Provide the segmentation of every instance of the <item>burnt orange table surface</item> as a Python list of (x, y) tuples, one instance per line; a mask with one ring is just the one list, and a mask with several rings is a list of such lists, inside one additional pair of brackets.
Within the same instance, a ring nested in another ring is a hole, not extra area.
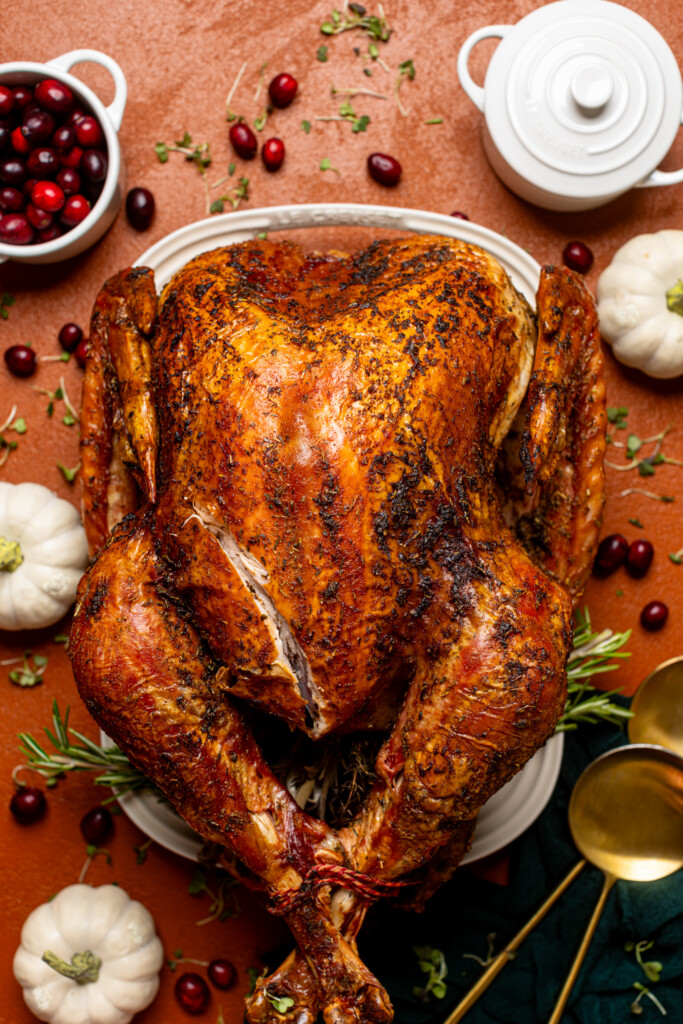
[[(231, 159), (224, 110), (225, 97), (243, 62), (246, 68), (232, 107), (250, 120), (260, 113), (265, 97), (254, 100), (263, 64), (265, 80), (285, 69), (299, 80), (299, 94), (290, 108), (274, 113), (261, 137), (281, 136), (288, 151), (281, 171), (268, 175), (259, 160), (238, 163), (237, 173), (249, 177), (249, 198), (241, 208), (312, 201), (385, 203), (446, 213), (462, 209), (474, 221), (509, 236), (542, 263), (560, 261), (563, 245), (576, 237), (591, 246), (596, 261), (587, 279), (591, 287), (617, 247), (636, 233), (683, 226), (683, 186), (635, 191), (594, 212), (569, 215), (536, 210), (510, 193), (491, 172), (480, 145), (480, 116), (457, 84), (455, 60), (460, 43), (478, 26), (514, 22), (536, 6), (526, 0), (457, 4), (444, 0), (386, 0), (386, 13), (394, 34), (380, 52), (390, 71), (373, 64), (373, 77), (365, 76), (354, 46), (366, 52), (368, 39), (355, 31), (327, 40), (318, 30), (333, 5), (319, 2), (152, 0), (148, 3), (53, 0), (48, 4), (2, 4), (2, 59), (44, 61), (77, 47), (97, 48), (114, 56), (127, 75), (129, 98), (120, 134), (128, 186), (143, 185), (155, 192), (158, 213), (145, 234), (134, 233), (121, 213), (107, 235), (92, 250), (62, 265), (26, 267), (11, 263), (0, 267), (0, 290), (17, 298), (6, 321), (0, 320), (0, 348), (30, 341), (39, 355), (57, 354), (57, 331), (66, 320), (86, 325), (97, 289), (107, 276), (136, 259), (152, 242), (206, 214), (199, 173), (176, 154), (163, 166), (154, 155), (154, 143), (179, 139), (185, 131), (212, 146), (211, 182), (224, 175)], [(72, 724), (95, 737), (97, 729), (80, 706), (65, 653), (51, 636), (69, 630), (67, 619), (52, 629), (30, 634), (0, 634), (0, 658), (7, 659), (28, 649), (50, 655), (43, 684), (20, 691), (1, 668), (0, 800), (4, 921), (0, 933), (0, 1024), (28, 1024), (32, 1019), (11, 974), (11, 960), (24, 918), (32, 908), (77, 879), (86, 855), (78, 820), (101, 796), (88, 778), (71, 777), (49, 793), (49, 810), (43, 821), (29, 828), (16, 825), (7, 808), (12, 791), (11, 770), (20, 760), (15, 734), (22, 729), (41, 735), (55, 697), (72, 707)], [(591, 580), (586, 596), (596, 626), (633, 630), (630, 661), (608, 681), (631, 692), (656, 663), (683, 652), (683, 567), (672, 564), (667, 555), (683, 546), (683, 469), (664, 465), (651, 480), (609, 470), (604, 531), (651, 538), (657, 554), (647, 578), (636, 582), (621, 572), (604, 581)], [(283, 928), (243, 893), (241, 916), (226, 923), (195, 924), (208, 913), (209, 897), (189, 897), (190, 865), (153, 844), (140, 866), (133, 848), (145, 838), (121, 815), (109, 846), (111, 865), (99, 856), (87, 872), (88, 883), (117, 882), (152, 910), (167, 954), (177, 949), (200, 960), (226, 954), (240, 969), (239, 987), (214, 1001), (204, 1019), (214, 1022), (222, 1005), (225, 1022), (240, 1020), (247, 966), (258, 963), (258, 954), (287, 939)], [(45, 362), (31, 381), (18, 381), (0, 364), (0, 422), (15, 402), (29, 427), (0, 473), (0, 480), (40, 482), (77, 504), (79, 495), (62, 478), (56, 463), (77, 464), (77, 430), (46, 416), (47, 398), (33, 387), (55, 390), (62, 374), (70, 399), (78, 403), (82, 372), (72, 363)], [(628, 407), (628, 427), (643, 438), (672, 425), (663, 450), (671, 457), (683, 458), (683, 380), (660, 383), (618, 365), (607, 350), (608, 404)], [(352, 134), (349, 124), (313, 120), (336, 114), (340, 101), (329, 88), (367, 87), (392, 96), (399, 62), (413, 59), (416, 78), (401, 85), (401, 97), (411, 114), (403, 116), (393, 101), (359, 95), (352, 101), (356, 112), (372, 118), (365, 133)], [(680, 63), (683, 59), (683, 15), (674, 6), (643, 0), (630, 4), (666, 37)], [(404, 166), (400, 186), (388, 190), (369, 180), (364, 161), (372, 150), (394, 154)], [(164, 969), (159, 997), (139, 1021), (178, 1024), (189, 1019), (173, 1000), (173, 974)], [(646, 634), (637, 623), (641, 607), (654, 597), (667, 601), (671, 616), (662, 633)], [(108, 103), (114, 90), (107, 71), (83, 64), (76, 71)], [(643, 485), (677, 497), (675, 504), (659, 504), (641, 496), (619, 497), (623, 487)], [(471, 61), (480, 82), (494, 43), (480, 45)], [(683, 163), (683, 142), (679, 137), (663, 166), (669, 170)], [(351, 247), (349, 233), (330, 232), (329, 245)], [(327, 63), (315, 58), (320, 45), (328, 45)], [(324, 157), (340, 172), (318, 170)], [(643, 530), (630, 525), (628, 517), (640, 517)], [(308, 135), (299, 127), (304, 119), (313, 123)]]

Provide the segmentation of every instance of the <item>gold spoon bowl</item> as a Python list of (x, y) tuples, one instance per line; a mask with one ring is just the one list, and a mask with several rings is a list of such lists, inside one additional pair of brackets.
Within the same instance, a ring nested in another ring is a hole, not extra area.
[(659, 665), (643, 680), (632, 701), (631, 708), (633, 715), (628, 724), (628, 735), (632, 743), (649, 743), (667, 747), (683, 758), (683, 656), (678, 656)]

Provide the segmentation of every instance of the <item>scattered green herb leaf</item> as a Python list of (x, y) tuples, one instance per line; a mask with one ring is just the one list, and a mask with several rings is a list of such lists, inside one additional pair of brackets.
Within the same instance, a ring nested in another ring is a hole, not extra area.
[(10, 661), (21, 661), (21, 667), (16, 669), (11, 670), (8, 674), (10, 680), (13, 684), (23, 688), (31, 688), (40, 684), (43, 680), (42, 678), (48, 663), (48, 656), (40, 655), (35, 655), (30, 651), (26, 651), (21, 659), (17, 658)]
[(319, 169), (322, 171), (331, 170), (339, 176), (341, 176), (341, 172), (337, 168), (333, 167), (329, 158), (323, 158), (320, 162)]
[(380, 15), (367, 14), (364, 7), (360, 5), (349, 4), (343, 16), (338, 10), (334, 9), (328, 19), (320, 27), (320, 31), (326, 35), (335, 35), (348, 30), (359, 29), (371, 36), (374, 40), (385, 42), (389, 39), (392, 30), (389, 26), (383, 11), (380, 6)]
[(53, 636), (52, 641), (56, 644), (60, 644), (65, 646), (68, 644), (69, 636), (65, 634), (57, 634)]
[(629, 517), (628, 522), (632, 525), (638, 528), (645, 529), (643, 524), (638, 517)]
[(9, 309), (14, 305), (16, 300), (14, 296), (7, 292), (3, 292), (0, 296), (0, 319), (7, 320), (9, 316)]
[(443, 123), (443, 118), (438, 117), (436, 118), (432, 118), (424, 121), (424, 124), (428, 126), (431, 125), (439, 125)]
[(444, 955), (441, 950), (428, 946), (413, 946), (413, 951), (417, 957), (419, 969), (427, 976), (424, 987), (413, 986), (413, 994), (423, 1002), (427, 1001), (431, 993), (438, 999), (443, 999), (447, 991), (445, 980), (448, 972)]
[(683, 563), (683, 547), (679, 551), (669, 554), (669, 558), (673, 564), (679, 565)]
[(248, 996), (252, 995), (255, 990), (256, 983), (261, 976), (263, 971), (254, 966), (250, 966), (245, 970), (249, 979), (249, 985), (247, 995)]
[(616, 429), (625, 429), (627, 425), (626, 420), (628, 413), (628, 407), (607, 407), (606, 412), (608, 422), (614, 425)]
[(327, 62), (328, 58), (328, 49), (326, 45), (320, 45), (317, 50), (316, 56), (318, 61), (322, 63)]
[(64, 478), (67, 483), (73, 483), (77, 475), (80, 468), (80, 461), (74, 468), (68, 468), (58, 461), (57, 467), (61, 472)]
[(142, 865), (147, 860), (147, 852), (153, 841), (152, 839), (148, 839), (147, 841), (139, 845), (134, 845), (133, 849), (136, 854), (136, 865)]
[(209, 212), (213, 214), (223, 212), (225, 203), (229, 203), (234, 211), (238, 209), (242, 200), (249, 200), (248, 192), (249, 180), (244, 177), (240, 177), (237, 184), (225, 194), (212, 201), (209, 208)]
[(303, 120), (301, 123), (301, 127), (303, 131), (307, 134), (309, 134), (311, 130), (311, 122), (307, 120)]
[(228, 166), (228, 175), (231, 176), (235, 173), (236, 166), (235, 162), (231, 162)]
[(270, 993), (266, 990), (266, 997), (278, 1013), (284, 1014), (291, 1008), (294, 1006), (294, 999), (288, 996), (279, 997)]

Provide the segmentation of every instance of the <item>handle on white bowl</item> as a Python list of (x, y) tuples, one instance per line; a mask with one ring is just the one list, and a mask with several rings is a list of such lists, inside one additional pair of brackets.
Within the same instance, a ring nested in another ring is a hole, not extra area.
[(473, 104), (482, 112), (484, 111), (484, 89), (476, 84), (471, 77), (468, 66), (469, 59), (472, 49), (481, 41), (488, 38), (498, 38), (502, 39), (513, 26), (509, 25), (492, 25), (477, 30), (470, 35), (460, 49), (457, 60), (457, 70), (461, 85)]
[[(651, 187), (676, 184), (683, 181), (683, 168), (676, 171), (668, 172), (654, 170), (647, 178), (636, 187)], [(683, 125), (683, 112), (680, 119)]]
[(108, 55), (99, 51), (90, 49), (81, 49), (71, 51), (51, 60), (47, 64), (67, 73), (74, 65), (81, 62), (92, 62), (104, 66), (112, 75), (115, 85), (115, 96), (111, 104), (105, 110), (116, 131), (120, 129), (127, 98), (127, 85), (124, 73), (118, 63)]

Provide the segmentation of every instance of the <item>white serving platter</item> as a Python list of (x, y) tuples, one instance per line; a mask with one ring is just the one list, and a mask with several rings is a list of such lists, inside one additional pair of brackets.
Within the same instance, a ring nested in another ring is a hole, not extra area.
[[(218, 215), (186, 226), (161, 239), (145, 252), (135, 264), (154, 269), (157, 288), (161, 289), (189, 260), (213, 248), (250, 240), (262, 233), (285, 232), (289, 235), (301, 229), (350, 228), (367, 228), (371, 239), (373, 229), (392, 229), (397, 231), (441, 235), (462, 240), (486, 249), (503, 265), (515, 286), (533, 306), (539, 281), (540, 266), (528, 253), (506, 237), (478, 224), (441, 214), (402, 208), (355, 204), (304, 204), (280, 206)], [(500, 850), (526, 830), (538, 817), (550, 799), (559, 776), (563, 750), (563, 735), (557, 733), (513, 779), (489, 800), (479, 815), (472, 846), (462, 863), (475, 861)], [(196, 860), (203, 842), (166, 802), (160, 802), (151, 791), (122, 795), (120, 802), (126, 814), (144, 833), (164, 847), (188, 859)], [(327, 248), (321, 234), (320, 250)]]

